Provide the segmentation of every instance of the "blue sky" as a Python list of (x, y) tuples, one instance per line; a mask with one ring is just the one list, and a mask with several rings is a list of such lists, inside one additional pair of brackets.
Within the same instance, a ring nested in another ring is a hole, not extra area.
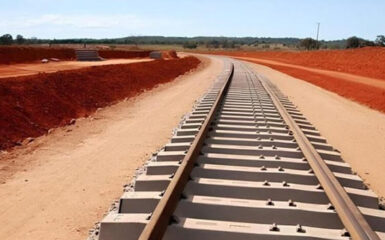
[(15, 35), (19, 33), (27, 37), (52, 38), (79, 38), (83, 37), (100, 38), (109, 38), (136, 35), (193, 36), (230, 36), (285, 37), (316, 37), (316, 23), (321, 22), (320, 39), (326, 40), (346, 38), (354, 35), (373, 40), (379, 34), (385, 35), (385, 0), (237, 0), (178, 0), (145, 0), (139, 1), (119, 0), (0, 0), (0, 34), (9, 33)]

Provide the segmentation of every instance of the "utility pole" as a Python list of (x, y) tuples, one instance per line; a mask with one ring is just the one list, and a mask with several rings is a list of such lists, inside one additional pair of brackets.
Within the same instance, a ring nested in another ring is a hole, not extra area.
[(317, 34), (316, 39), (318, 43), (319, 36), (320, 22), (318, 22), (317, 25)]

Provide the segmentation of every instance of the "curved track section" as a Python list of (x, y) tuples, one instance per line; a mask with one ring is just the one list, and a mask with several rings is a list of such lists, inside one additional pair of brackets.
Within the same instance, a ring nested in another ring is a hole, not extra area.
[(377, 196), (365, 186), (360, 178), (353, 174), (349, 166), (342, 160), (340, 155), (320, 134), (282, 93), (266, 79), (251, 70), (241, 62), (226, 60), (225, 69), (214, 85), (180, 126), (171, 140), (152, 160), (147, 163), (145, 172), (137, 177), (133, 188), (124, 193), (117, 208), (110, 212), (102, 221), (97, 236), (100, 240), (157, 239), (198, 239), (202, 240), (227, 239), (261, 239), (266, 240), (317, 239), (385, 239), (385, 212), (379, 209)]

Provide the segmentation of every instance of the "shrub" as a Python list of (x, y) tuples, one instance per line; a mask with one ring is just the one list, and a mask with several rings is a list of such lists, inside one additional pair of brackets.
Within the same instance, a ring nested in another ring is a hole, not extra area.
[(304, 38), (306, 39), (302, 39), (300, 43), (300, 47), (302, 47), (308, 50), (317, 49), (319, 49), (320, 45), (320, 43), (318, 41), (311, 38)]
[(383, 35), (378, 35), (375, 41), (376, 45), (381, 46), (385, 46), (385, 36)]
[(192, 42), (186, 42), (184, 43), (183, 44), (183, 48), (194, 49), (196, 49), (198, 45), (196, 44), (198, 43)]
[(22, 35), (17, 35), (16, 38), (16, 43), (19, 44), (24, 44), (26, 40)]
[(346, 41), (346, 48), (356, 48), (368, 46), (375, 46), (374, 42), (370, 41), (354, 36), (349, 38)]
[(8, 34), (4, 34), (4, 35), (0, 37), (0, 44), (5, 45), (11, 45), (13, 43), (13, 39), (12, 35)]
[(219, 41), (215, 40), (210, 40), (212, 41), (208, 41), (206, 44), (206, 47), (209, 48), (219, 48), (220, 46), (220, 45)]
[(270, 47), (270, 45), (269, 44), (266, 44), (262, 45), (262, 48), (267, 49), (271, 48)]
[(222, 48), (235, 48), (235, 43), (232, 41), (224, 40), (222, 44)]

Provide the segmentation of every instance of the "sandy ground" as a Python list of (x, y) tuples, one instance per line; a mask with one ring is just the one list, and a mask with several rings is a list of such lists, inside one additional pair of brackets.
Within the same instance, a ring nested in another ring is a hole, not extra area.
[(182, 116), (191, 110), (193, 104), (210, 86), (215, 78), (222, 70), (222, 61), (215, 59), (210, 60), (206, 59), (203, 66), (199, 70), (179, 78), (172, 82), (160, 86), (133, 99), (125, 101), (99, 111), (90, 118), (78, 120), (75, 125), (57, 129), (47, 136), (40, 137), (29, 145), (0, 156), (0, 239), (5, 240), (39, 240), (44, 239), (55, 240), (84, 240), (87, 236), (90, 228), (103, 217), (111, 203), (122, 195), (122, 185), (129, 182), (135, 171), (151, 154), (168, 142), (173, 128), (177, 126)]
[(325, 70), (297, 65), (284, 63), (276, 61), (255, 58), (243, 57), (237, 57), (235, 58), (243, 60), (242, 59), (260, 62), (261, 63), (271, 64), (274, 65), (290, 67), (316, 73), (322, 74), (328, 76), (334, 77), (353, 82), (355, 82), (384, 89), (385, 89), (385, 81), (381, 79), (369, 78), (370, 77), (358, 76), (358, 75), (341, 72), (335, 71)]
[(94, 66), (106, 65), (117, 64), (126, 64), (130, 63), (139, 62), (151, 61), (154, 59), (145, 58), (141, 58), (143, 59), (137, 58), (139, 59), (114, 59), (102, 61), (92, 61), (86, 62), (70, 61), (66, 61), (43, 63), (14, 64), (12, 65), (0, 65), (0, 78), (21, 76), (37, 74), (43, 72), (47, 73), (60, 71), (65, 70), (77, 69), (85, 67)]
[(341, 151), (343, 159), (350, 164), (354, 171), (380, 196), (385, 196), (385, 134), (385, 114), (371, 109), (327, 91), (309, 83), (295, 78), (262, 65), (247, 63), (261, 74), (267, 77), (295, 104), (304, 115), (321, 133), (328, 141), (331, 145)]

